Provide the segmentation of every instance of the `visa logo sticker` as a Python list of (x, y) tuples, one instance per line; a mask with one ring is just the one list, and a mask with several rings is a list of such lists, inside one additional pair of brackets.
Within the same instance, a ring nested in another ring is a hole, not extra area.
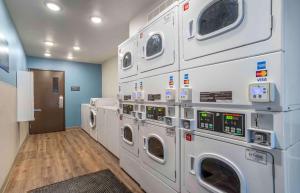
[(266, 63), (267, 65), (266, 61), (259, 61), (261, 62), (257, 62), (257, 70), (265, 70), (266, 68)]

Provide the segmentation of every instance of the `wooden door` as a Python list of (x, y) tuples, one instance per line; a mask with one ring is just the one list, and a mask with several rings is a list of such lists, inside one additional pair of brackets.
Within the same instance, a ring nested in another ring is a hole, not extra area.
[(64, 72), (58, 71), (34, 70), (32, 70), (34, 75), (34, 89), (35, 117), (35, 121), (31, 122), (30, 127), (30, 134), (37, 134), (53, 132), (64, 131), (65, 129), (65, 83)]

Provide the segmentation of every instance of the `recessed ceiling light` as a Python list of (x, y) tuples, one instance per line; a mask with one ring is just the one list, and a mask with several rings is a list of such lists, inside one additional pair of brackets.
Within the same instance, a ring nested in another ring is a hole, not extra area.
[(44, 55), (46, 57), (51, 57), (51, 54), (46, 52)]
[(51, 11), (55, 11), (56, 12), (61, 11), (62, 7), (61, 9), (61, 5), (60, 7), (57, 3), (51, 2), (47, 2), (45, 3), (47, 7), (47, 8), (51, 10)]
[(75, 58), (71, 55), (70, 54), (67, 58), (70, 60), (74, 59)]
[(50, 47), (54, 46), (54, 43), (50, 41), (46, 41), (43, 43), (47, 46), (52, 46)]
[(90, 21), (95, 24), (98, 24), (102, 22), (102, 19), (100, 17), (96, 16), (92, 16), (91, 18), (90, 16)]
[(76, 51), (79, 51), (81, 48), (79, 46), (75, 46), (72, 48)]

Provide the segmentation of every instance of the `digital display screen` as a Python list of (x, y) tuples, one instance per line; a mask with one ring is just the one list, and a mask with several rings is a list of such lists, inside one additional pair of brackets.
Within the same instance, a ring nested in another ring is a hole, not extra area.
[(251, 94), (254, 95), (263, 95), (264, 90), (263, 89), (262, 87), (255, 87), (251, 88)]

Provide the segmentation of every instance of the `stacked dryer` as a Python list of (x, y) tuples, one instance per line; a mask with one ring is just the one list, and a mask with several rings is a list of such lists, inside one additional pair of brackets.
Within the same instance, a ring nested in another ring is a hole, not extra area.
[(179, 96), (182, 104), (180, 125), (182, 129), (182, 192), (197, 193), (220, 192), (241, 193), (299, 193), (300, 185), (298, 181), (300, 177), (300, 109), (300, 92), (297, 88), (300, 82), (300, 56), (297, 52), (300, 44), (300, 27), (296, 18), (299, 18), (300, 2), (295, 0), (187, 0), (180, 3), (180, 37), (181, 45), (180, 80), (181, 88)]
[[(180, 151), (179, 112), (178, 92), (179, 86), (179, 50), (178, 17), (178, 3), (175, 3), (154, 18), (134, 37), (119, 46), (119, 57), (120, 95), (122, 114), (122, 127), (120, 164), (123, 169), (139, 183), (146, 192), (167, 193), (173, 193), (180, 192)], [(135, 64), (128, 68), (128, 63), (127, 57)], [(126, 72), (127, 69), (132, 70), (130, 76)], [(137, 54), (134, 52), (137, 44)], [(138, 64), (138, 73), (136, 70), (136, 64)]]
[(146, 192), (165, 193), (171, 193), (180, 192), (180, 142), (179, 140), (180, 134), (178, 126), (179, 120), (178, 92), (179, 86), (179, 58), (178, 13), (178, 2), (169, 7), (157, 16), (145, 27), (139, 33), (138, 45), (139, 51), (139, 80), (137, 84), (137, 97), (139, 105), (139, 110), (137, 117), (139, 120), (140, 146), (141, 178), (141, 186)]
[(118, 59), (119, 79), (119, 107), (121, 115), (121, 132), (120, 145), (121, 143), (120, 152), (120, 166), (132, 177), (140, 184), (140, 174), (139, 151), (139, 135), (138, 122), (135, 114), (138, 109), (138, 105), (136, 102), (137, 80), (138, 71), (137, 54), (138, 47), (137, 36), (135, 36), (122, 43), (119, 47)]

